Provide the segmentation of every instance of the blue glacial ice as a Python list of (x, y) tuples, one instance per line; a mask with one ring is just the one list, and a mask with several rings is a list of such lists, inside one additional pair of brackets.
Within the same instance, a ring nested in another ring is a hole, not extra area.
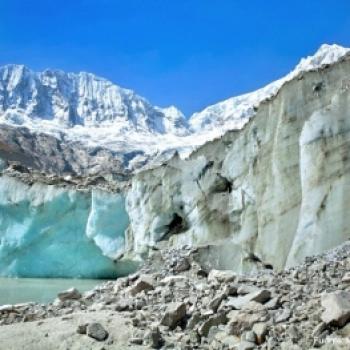
[(130, 272), (136, 267), (130, 262), (115, 262), (115, 258), (123, 252), (125, 245), (125, 231), (130, 223), (125, 208), (124, 195), (115, 193), (109, 193), (98, 190), (79, 191), (73, 188), (67, 188), (36, 183), (30, 186), (8, 176), (0, 176), (0, 276), (27, 277), (70, 277), (93, 278), (107, 278), (116, 277)]

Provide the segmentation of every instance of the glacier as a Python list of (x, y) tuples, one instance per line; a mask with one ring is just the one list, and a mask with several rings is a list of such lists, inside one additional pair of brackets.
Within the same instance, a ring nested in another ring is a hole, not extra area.
[(128, 248), (131, 256), (145, 256), (157, 242), (167, 239), (168, 246), (175, 248), (185, 246), (196, 247), (201, 263), (220, 269), (230, 269), (240, 273), (255, 271), (266, 267), (279, 270), (299, 264), (308, 256), (316, 255), (339, 245), (350, 238), (350, 156), (350, 55), (346, 55), (336, 63), (320, 67), (307, 72), (300, 71), (298, 75), (283, 84), (276, 95), (260, 104), (254, 117), (241, 129), (227, 132), (221, 137), (202, 146), (185, 159), (176, 156), (160, 167), (139, 172), (133, 176), (131, 188), (128, 192), (126, 204), (130, 220), (130, 232), (134, 238)]
[[(114, 154), (106, 153), (107, 148), (124, 153), (132, 147), (133, 159), (142, 163), (145, 153), (138, 153), (141, 147), (155, 152), (161, 162), (130, 174), (127, 187), (119, 192), (109, 192), (97, 187), (48, 185), (38, 181), (30, 184), (6, 175), (6, 170), (0, 178), (0, 276), (39, 277), (78, 277), (99, 278), (120, 276), (132, 272), (161, 240), (171, 247), (196, 246), (203, 261), (212, 261), (216, 268), (228, 268), (240, 272), (247, 272), (268, 266), (278, 270), (297, 264), (307, 256), (320, 253), (345, 241), (349, 236), (350, 183), (349, 168), (350, 50), (336, 46), (323, 45), (315, 55), (303, 60), (289, 75), (256, 92), (225, 101), (197, 116), (198, 130), (182, 137), (174, 130), (184, 117), (175, 107), (164, 109), (152, 107), (157, 115), (167, 115), (166, 133), (160, 134), (159, 129), (117, 128), (126, 121), (119, 115), (116, 121), (109, 117), (99, 123), (99, 106), (85, 122), (78, 118), (61, 118), (59, 113), (43, 120), (30, 114), (28, 94), (22, 95), (23, 74), (6, 81), (11, 88), (11, 99), (5, 98), (16, 106), (3, 112), (0, 118), (7, 125), (22, 130), (18, 134), (8, 133), (8, 142), (0, 141), (0, 170), (6, 168), (8, 149), (14, 143), (18, 145), (17, 160), (22, 161), (20, 150), (33, 146), (34, 151), (42, 144), (42, 153), (33, 158), (35, 163), (45, 155), (52, 163), (52, 148), (45, 146), (54, 144), (57, 152), (71, 156), (73, 150), (81, 157), (82, 151), (73, 141), (88, 145), (86, 153), (96, 158), (92, 164), (84, 157), (75, 159), (74, 163), (86, 168), (111, 162)], [(54, 138), (44, 138), (39, 130), (58, 135), (63, 143), (55, 144)], [(72, 157), (58, 160), (64, 171), (72, 165)], [(103, 98), (102, 83), (91, 84)], [(55, 93), (56, 85), (57, 82), (43, 80)], [(166, 151), (171, 158), (164, 163), (161, 154)], [(112, 171), (112, 178), (122, 176)], [(138, 110), (135, 99), (131, 103)], [(123, 130), (119, 137), (115, 130)], [(103, 175), (99, 167), (96, 174)], [(62, 148), (66, 143), (72, 148)]]
[(131, 262), (115, 262), (116, 254), (122, 254), (125, 244), (125, 238), (124, 233), (129, 223), (128, 215), (125, 210), (124, 195), (116, 193), (110, 193), (99, 190), (80, 190), (36, 183), (28, 185), (14, 178), (3, 175), (0, 179), (0, 276), (25, 277), (70, 277), (93, 278), (109, 278), (127, 274), (135, 269), (136, 265)]

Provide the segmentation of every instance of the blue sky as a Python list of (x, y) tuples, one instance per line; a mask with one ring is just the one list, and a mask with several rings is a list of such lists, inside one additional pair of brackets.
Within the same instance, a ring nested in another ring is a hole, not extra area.
[(256, 89), (285, 74), (294, 67), (301, 57), (311, 54), (323, 43), (336, 43), (350, 47), (350, 0), (325, 1), (321, 0), (266, 1), (202, 0), (48, 0), (0, 0), (0, 65), (11, 63), (23, 63), (35, 70), (58, 68), (67, 71), (88, 71), (109, 79), (121, 86), (131, 88), (154, 104), (163, 106), (174, 104), (188, 115), (222, 99)]

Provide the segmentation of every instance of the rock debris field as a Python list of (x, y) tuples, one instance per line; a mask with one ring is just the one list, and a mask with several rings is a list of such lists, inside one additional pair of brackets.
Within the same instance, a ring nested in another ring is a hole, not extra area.
[(135, 274), (109, 282), (83, 294), (73, 288), (58, 294), (55, 302), (45, 305), (32, 303), (0, 306), (0, 349), (140, 349), (284, 349), (288, 350), (311, 349), (350, 349), (350, 242), (319, 256), (307, 258), (303, 265), (281, 272), (266, 270), (243, 276), (226, 270), (204, 269), (194, 260), (195, 250), (188, 249), (173, 250), (155, 250), (142, 268)]

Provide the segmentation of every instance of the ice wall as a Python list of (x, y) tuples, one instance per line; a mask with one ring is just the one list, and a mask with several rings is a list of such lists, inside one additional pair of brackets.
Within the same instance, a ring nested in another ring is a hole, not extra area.
[(190, 245), (210, 245), (201, 250), (206, 261), (210, 260), (220, 268), (230, 268), (239, 272), (265, 267), (279, 269), (299, 263), (307, 256), (320, 253), (342, 243), (350, 237), (350, 156), (350, 61), (347, 57), (342, 62), (310, 72), (303, 73), (284, 85), (276, 96), (260, 105), (255, 116), (242, 130), (229, 132), (219, 139), (206, 144), (184, 161), (176, 157), (166, 165), (152, 170), (142, 172), (134, 177), (127, 199), (127, 208), (130, 219), (130, 231), (134, 239), (129, 247), (131, 255), (146, 255), (148, 247), (163, 239), (168, 240), (171, 246)]
[(78, 191), (74, 188), (64, 188), (36, 183), (30, 186), (5, 175), (0, 177), (0, 276), (37, 277), (67, 277), (100, 278), (114, 277), (130, 272), (134, 267), (128, 263), (117, 263), (112, 260), (115, 256), (124, 250), (124, 232), (128, 225), (128, 216), (125, 210), (123, 195), (95, 190)]

